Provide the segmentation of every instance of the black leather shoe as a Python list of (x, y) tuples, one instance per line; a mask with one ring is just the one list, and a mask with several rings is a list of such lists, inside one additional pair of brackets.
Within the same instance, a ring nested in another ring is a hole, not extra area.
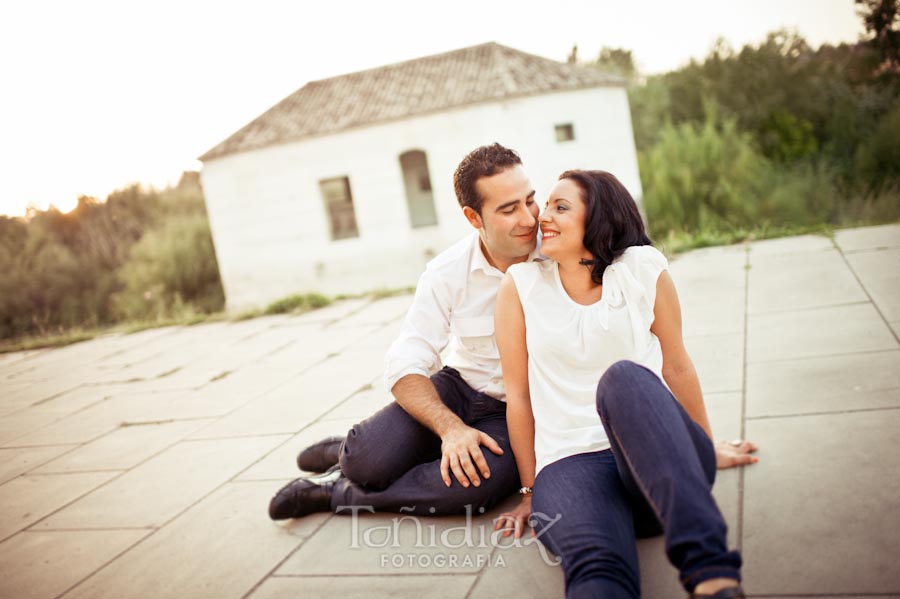
[(307, 472), (325, 472), (338, 463), (341, 445), (344, 441), (344, 437), (333, 436), (322, 440), (304, 449), (297, 457), (297, 464), (300, 469)]
[(335, 483), (342, 478), (341, 470), (335, 466), (326, 473), (316, 476), (296, 479), (280, 489), (271, 500), (269, 506), (269, 515), (272, 520), (279, 520), (301, 517), (316, 512), (326, 512), (331, 510), (331, 499)]
[(733, 587), (728, 587), (720, 590), (713, 594), (703, 594), (691, 593), (688, 599), (745, 599), (745, 595), (741, 586), (737, 586)]

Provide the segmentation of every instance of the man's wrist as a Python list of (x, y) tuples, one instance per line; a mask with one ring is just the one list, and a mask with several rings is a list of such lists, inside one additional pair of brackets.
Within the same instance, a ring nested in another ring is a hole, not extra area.
[(461, 427), (465, 428), (466, 426), (461, 419), (451, 412), (445, 417), (436, 422), (435, 431), (439, 437), (443, 440), (451, 433)]

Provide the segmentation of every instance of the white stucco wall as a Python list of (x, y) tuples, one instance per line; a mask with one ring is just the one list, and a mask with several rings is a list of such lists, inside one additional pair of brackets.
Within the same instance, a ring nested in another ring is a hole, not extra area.
[[(612, 87), (551, 94), (469, 107), (377, 125), (219, 158), (203, 164), (202, 179), (219, 264), (230, 312), (263, 305), (292, 293), (315, 291), (327, 294), (352, 293), (414, 285), (428, 259), (470, 231), (453, 193), (452, 174), (461, 158), (475, 147), (496, 141), (519, 152), (534, 184), (540, 205), (561, 171), (571, 168), (599, 168), (614, 173), (640, 202), (641, 190), (626, 91), (622, 88)], [(436, 226), (411, 229), (399, 156), (410, 149), (422, 149), (427, 155), (438, 221)], [(319, 179), (349, 176), (359, 233), (359, 238), (331, 241), (325, 205), (319, 190)], [(555, 124), (573, 123), (576, 140), (557, 144)]]

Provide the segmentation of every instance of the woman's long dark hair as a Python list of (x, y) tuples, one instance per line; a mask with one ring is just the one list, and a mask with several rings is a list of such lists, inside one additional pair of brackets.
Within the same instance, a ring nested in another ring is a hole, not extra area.
[(585, 229), (583, 244), (594, 258), (580, 261), (584, 265), (591, 266), (591, 277), (595, 284), (602, 284), (602, 277), (606, 268), (630, 246), (653, 245), (646, 232), (643, 221), (636, 203), (628, 191), (617, 178), (608, 172), (595, 170), (570, 170), (561, 174), (559, 178), (572, 180), (581, 188), (582, 196), (586, 206)]

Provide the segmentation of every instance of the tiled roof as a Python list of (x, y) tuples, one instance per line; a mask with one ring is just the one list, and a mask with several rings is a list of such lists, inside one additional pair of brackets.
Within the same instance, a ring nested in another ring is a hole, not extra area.
[(308, 83), (200, 157), (204, 161), (226, 155), (353, 128), (478, 103), (495, 101), (557, 91), (624, 84), (622, 79), (593, 68), (563, 63), (528, 54), (493, 42), (454, 51)]

